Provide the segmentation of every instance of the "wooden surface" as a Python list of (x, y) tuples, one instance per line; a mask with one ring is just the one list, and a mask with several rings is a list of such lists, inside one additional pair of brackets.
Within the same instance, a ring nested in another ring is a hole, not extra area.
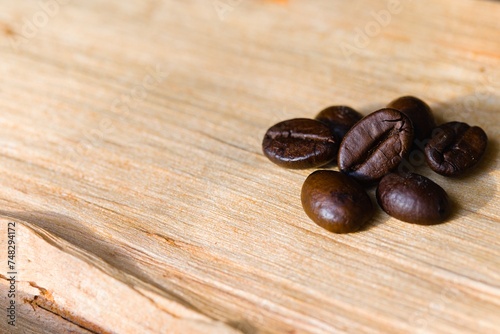
[[(395, 9), (385, 1), (354, 0), (350, 1), (96, 1), (16, 1), (0, 0), (0, 203), (1, 309), (7, 306), (7, 222), (16, 222), (17, 325), (14, 330), (1, 315), (0, 331), (26, 333), (496, 333), (500, 327), (500, 196), (499, 192), (500, 54), (500, 3), (496, 1), (403, 1)], [(261, 139), (267, 128), (279, 121), (295, 117), (311, 117), (330, 104), (347, 104), (366, 114), (405, 94), (413, 94), (429, 102), (439, 122), (457, 120), (483, 127), (491, 140), (485, 157), (477, 169), (462, 180), (439, 177), (413, 159), (416, 170), (445, 187), (456, 205), (450, 222), (430, 227), (411, 225), (392, 219), (379, 210), (370, 226), (356, 234), (334, 235), (316, 226), (306, 216), (300, 205), (300, 187), (311, 170), (297, 171), (280, 169), (261, 154)], [(43, 10), (41, 2), (53, 6)]]

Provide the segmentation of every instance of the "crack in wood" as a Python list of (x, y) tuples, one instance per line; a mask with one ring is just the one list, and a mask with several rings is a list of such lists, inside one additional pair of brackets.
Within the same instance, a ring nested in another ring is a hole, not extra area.
[[(34, 312), (36, 312), (36, 306), (72, 324), (92, 333), (99, 334), (111, 334), (111, 332), (105, 330), (97, 325), (90, 322), (82, 318), (72, 315), (69, 311), (59, 308), (56, 303), (51, 292), (47, 289), (40, 286), (32, 281), (15, 281), (18, 282), (27, 282), (32, 287), (36, 288), (40, 293), (40, 295), (35, 295), (33, 299), (27, 298), (22, 299), (24, 303), (28, 303), (32, 307)], [(0, 279), (7, 280), (9, 279), (5, 276), (0, 274)]]

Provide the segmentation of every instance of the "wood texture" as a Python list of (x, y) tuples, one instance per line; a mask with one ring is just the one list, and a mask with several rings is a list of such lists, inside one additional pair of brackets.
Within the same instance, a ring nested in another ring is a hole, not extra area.
[[(500, 54), (500, 3), (496, 1), (400, 1), (398, 8), (385, 1), (152, 1), (0, 1), (0, 204), (1, 308), (7, 306), (7, 222), (16, 222), (18, 326), (14, 329), (0, 316), (1, 332), (116, 333), (493, 333), (500, 328), (500, 196), (499, 192)], [(430, 227), (405, 224), (379, 211), (371, 224), (358, 234), (334, 235), (318, 227), (307, 218), (300, 205), (300, 188), (309, 171), (284, 170), (270, 163), (261, 153), (261, 140), (266, 129), (278, 121), (295, 117), (311, 117), (330, 104), (347, 104), (366, 114), (405, 94), (415, 95), (429, 102), (439, 122), (458, 120), (483, 127), (490, 138), (487, 154), (476, 170), (465, 178), (451, 179), (436, 175), (423, 166), (417, 153), (410, 158), (413, 167), (447, 189), (456, 206), (450, 222)]]

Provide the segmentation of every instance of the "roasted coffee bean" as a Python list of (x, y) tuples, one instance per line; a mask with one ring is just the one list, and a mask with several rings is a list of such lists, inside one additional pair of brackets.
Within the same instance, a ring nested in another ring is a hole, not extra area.
[(434, 135), (428, 143), (425, 148), (426, 161), (430, 168), (437, 173), (446, 176), (455, 176), (461, 174), (477, 164), (485, 152), (488, 140), (486, 133), (481, 128), (476, 126), (470, 127), (468, 124), (459, 122), (450, 122), (440, 126), (433, 131)]
[(401, 161), (407, 157), (413, 138), (413, 129), (412, 124), (408, 117), (394, 109), (386, 108), (375, 112), (365, 117), (353, 126), (346, 135), (341, 143), (338, 154), (338, 164), (341, 171), (348, 175), (353, 177), (361, 182), (368, 183), (378, 180), (390, 172), (398, 166)]
[(345, 135), (355, 123), (362, 119), (362, 115), (353, 109), (347, 106), (331, 106), (321, 111), (315, 118), (317, 120), (322, 122), (330, 127), (330, 128), (340, 141), (342, 140)]
[(437, 224), (446, 220), (450, 213), (450, 202), (447, 194), (444, 189), (429, 179), (421, 175), (413, 173), (398, 174), (394, 173), (390, 173), (380, 180), (376, 193), (377, 201), (381, 208), (388, 214), (393, 217), (406, 222), (425, 225)]
[(306, 213), (315, 223), (331, 232), (340, 233), (347, 233), (356, 231), (366, 223), (373, 215), (373, 206), (369, 197), (361, 185), (351, 178), (339, 172), (326, 170), (319, 170), (309, 175), (302, 186), (301, 197), (302, 205)]
[(330, 129), (325, 124), (313, 119), (298, 118), (281, 122), (268, 129), (264, 137), (262, 145), (264, 154), (273, 162), (282, 167), (297, 169), (320, 167), (332, 161), (336, 156), (338, 149), (338, 141)]
[(428, 139), (432, 131), (436, 126), (435, 119), (429, 106), (424, 101), (412, 96), (405, 96), (394, 100), (388, 104), (388, 108), (397, 109), (408, 117), (412, 122), (414, 129), (414, 138), (419, 140)]

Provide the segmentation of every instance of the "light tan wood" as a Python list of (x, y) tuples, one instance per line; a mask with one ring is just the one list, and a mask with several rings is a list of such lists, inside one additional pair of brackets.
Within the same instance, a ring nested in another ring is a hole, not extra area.
[[(7, 222), (16, 222), (18, 332), (177, 333), (493, 333), (500, 328), (500, 196), (499, 192), (500, 54), (500, 3), (493, 1), (403, 1), (397, 6), (385, 1), (97, 1), (0, 1), (0, 203), (1, 309), (7, 305)], [(450, 179), (436, 175), (412, 157), (415, 169), (445, 187), (455, 203), (455, 215), (445, 224), (428, 227), (405, 224), (379, 211), (370, 226), (358, 233), (336, 236), (316, 226), (303, 214), (299, 199), (302, 182), (311, 171), (284, 170), (270, 163), (261, 153), (261, 140), (266, 129), (278, 121), (295, 117), (311, 117), (330, 104), (347, 104), (366, 114), (407, 93), (426, 99), (440, 122), (458, 120), (483, 127), (490, 138), (489, 149), (477, 169), (465, 179)], [(2, 315), (0, 331), (13, 331)]]

